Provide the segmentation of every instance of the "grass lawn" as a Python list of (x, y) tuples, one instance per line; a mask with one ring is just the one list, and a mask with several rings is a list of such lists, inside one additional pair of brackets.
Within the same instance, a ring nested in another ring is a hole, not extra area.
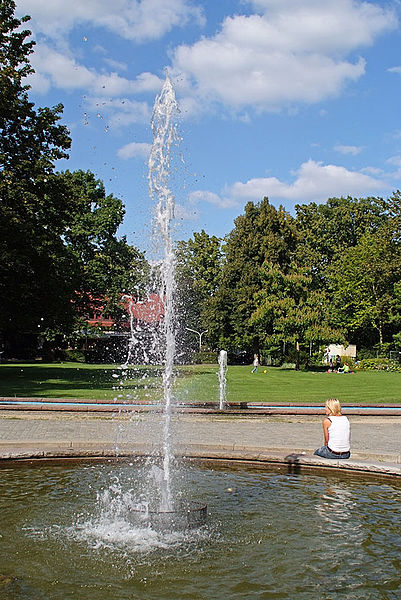
[[(74, 363), (53, 364), (0, 364), (0, 396), (10, 397), (103, 399), (120, 401), (137, 400), (161, 401), (161, 373), (159, 368), (142, 366), (123, 369), (117, 365), (91, 365)], [(321, 372), (307, 372), (267, 368), (267, 374), (261, 367), (258, 374), (252, 374), (249, 366), (230, 366), (227, 372), (227, 400), (232, 402), (251, 401), (305, 403), (323, 403), (327, 397), (338, 397), (341, 402), (362, 404), (375, 403), (401, 403), (401, 373), (370, 371), (347, 375)], [(175, 389), (175, 399), (182, 402), (219, 402), (219, 389), (216, 365), (179, 366)]]
[[(377, 403), (401, 403), (401, 373), (391, 372), (369, 371), (346, 375), (342, 374), (328, 374), (324, 372), (285, 370), (277, 368), (267, 368), (264, 374), (264, 368), (259, 368), (259, 373), (251, 374), (251, 367), (245, 366), (228, 367), (227, 376), (227, 402), (239, 402), (243, 401), (254, 402), (261, 401), (266, 402), (317, 403), (322, 404), (328, 397), (337, 397), (341, 402), (362, 404)], [(203, 401), (218, 400), (217, 364), (216, 367), (208, 366), (196, 366), (191, 368), (193, 373), (184, 386), (180, 383), (178, 392), (184, 393), (189, 401)]]
[(131, 399), (140, 400), (161, 400), (162, 394), (160, 389), (161, 369), (143, 366), (124, 369), (117, 365), (96, 365), (76, 363), (36, 363), (34, 364), (0, 364), (0, 396), (10, 397), (55, 398), (78, 399), (127, 400)]

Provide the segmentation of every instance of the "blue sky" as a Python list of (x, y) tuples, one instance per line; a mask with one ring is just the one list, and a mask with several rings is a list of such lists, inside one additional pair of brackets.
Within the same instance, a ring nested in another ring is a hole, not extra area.
[(387, 196), (400, 187), (401, 169), (401, 4), (398, 0), (363, 2), (355, 0), (118, 0), (17, 0), (17, 15), (29, 14), (32, 18), (29, 26), (37, 43), (31, 60), (36, 72), (30, 79), (32, 99), (39, 105), (65, 104), (63, 121), (70, 129), (73, 142), (69, 161), (58, 164), (58, 169), (89, 169), (104, 181), (107, 191), (123, 199), (127, 214), (120, 232), (132, 243), (144, 249), (151, 216), (151, 205), (147, 191), (147, 162), (152, 137), (150, 123), (153, 103), (162, 86), (167, 66), (180, 105), (181, 165), (174, 175), (179, 239), (201, 230), (222, 237), (232, 229), (235, 217), (242, 213), (247, 200), (257, 202), (268, 196), (272, 204), (293, 212), (296, 203), (323, 202), (334, 196)]

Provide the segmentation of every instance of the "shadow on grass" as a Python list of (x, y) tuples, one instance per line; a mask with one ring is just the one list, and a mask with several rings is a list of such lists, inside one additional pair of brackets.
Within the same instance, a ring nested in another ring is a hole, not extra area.
[(148, 368), (127, 368), (122, 370), (118, 368), (99, 366), (89, 368), (85, 366), (48, 366), (36, 365), (32, 366), (18, 365), (0, 365), (0, 396), (7, 397), (44, 397), (53, 395), (57, 397), (68, 396), (77, 391), (89, 393), (95, 390), (100, 394), (104, 393), (133, 390), (137, 391), (160, 388), (161, 370)]

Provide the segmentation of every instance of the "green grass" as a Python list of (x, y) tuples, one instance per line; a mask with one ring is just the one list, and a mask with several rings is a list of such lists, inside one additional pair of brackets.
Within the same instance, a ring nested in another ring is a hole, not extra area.
[(160, 369), (145, 366), (123, 369), (117, 365), (93, 365), (77, 363), (49, 364), (35, 363), (37, 364), (0, 364), (0, 396), (9, 397), (15, 397), (85, 399), (89, 400), (96, 399), (108, 400), (133, 398), (137, 400), (157, 400), (161, 398), (160, 381)]
[[(159, 368), (143, 366), (122, 369), (116, 365), (91, 365), (74, 363), (54, 364), (41, 364), (0, 364), (0, 396), (10, 397), (104, 399), (160, 401), (161, 397), (161, 373)], [(257, 402), (322, 403), (327, 397), (336, 397), (345, 403), (367, 404), (372, 403), (401, 403), (401, 373), (367, 371), (349, 375), (285, 370), (275, 368), (259, 369), (259, 374), (252, 374), (249, 366), (229, 366), (227, 373), (227, 401), (232, 402)], [(219, 402), (218, 365), (179, 366), (175, 389), (175, 398), (182, 402)]]
[[(322, 403), (329, 397), (337, 397), (341, 402), (362, 404), (377, 403), (401, 403), (401, 373), (372, 371), (360, 372), (353, 374), (328, 374), (324, 372), (285, 370), (274, 368), (267, 368), (267, 374), (263, 372), (265, 368), (260, 368), (258, 374), (251, 374), (251, 367), (245, 366), (228, 367), (227, 376), (227, 402), (266, 402), (305, 403), (309, 404)], [(205, 402), (213, 400), (218, 401), (219, 394), (217, 376), (218, 366), (198, 366), (192, 368), (192, 375), (184, 385), (179, 384), (181, 395), (191, 402), (196, 401)]]

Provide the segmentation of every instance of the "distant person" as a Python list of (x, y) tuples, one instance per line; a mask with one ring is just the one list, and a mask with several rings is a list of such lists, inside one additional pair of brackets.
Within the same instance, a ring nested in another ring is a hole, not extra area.
[(339, 355), (337, 355), (335, 360), (336, 366), (336, 370), (338, 371), (341, 367), (341, 359)]
[(254, 373), (256, 370), (256, 373), (258, 373), (258, 369), (259, 363), (258, 355), (256, 353), (254, 356), (253, 364), (253, 368), (251, 372), (252, 373)]
[(334, 364), (332, 358), (330, 358), (329, 363), (329, 371), (332, 372), (334, 371)]
[(350, 456), (350, 424), (348, 418), (341, 413), (341, 406), (338, 399), (332, 398), (326, 401), (325, 406), (325, 410), (327, 417), (323, 419), (324, 445), (316, 450), (313, 454), (321, 457), (331, 459), (348, 459)]
[(349, 363), (345, 363), (343, 369), (343, 373), (348, 373), (350, 372), (350, 368), (348, 364)]

